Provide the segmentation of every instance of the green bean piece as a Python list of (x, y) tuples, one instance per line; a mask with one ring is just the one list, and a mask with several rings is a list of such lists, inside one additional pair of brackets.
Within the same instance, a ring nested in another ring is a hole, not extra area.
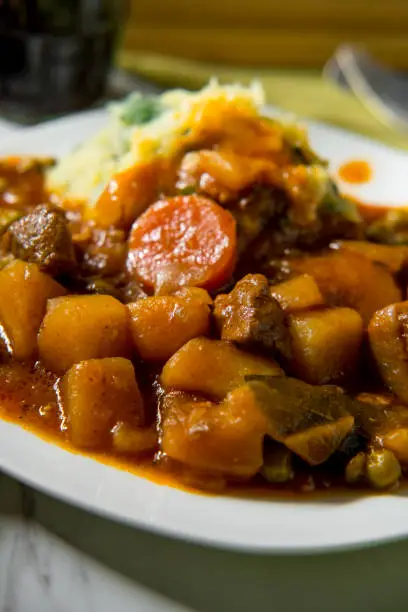
[(264, 449), (264, 462), (260, 472), (267, 482), (272, 483), (284, 483), (292, 480), (294, 476), (294, 472), (292, 464), (292, 452), (281, 444), (272, 444)]

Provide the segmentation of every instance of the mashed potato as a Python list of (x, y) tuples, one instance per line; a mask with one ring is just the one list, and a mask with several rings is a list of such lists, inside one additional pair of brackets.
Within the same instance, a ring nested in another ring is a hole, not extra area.
[[(167, 160), (182, 159), (186, 152), (212, 148), (214, 143), (233, 142), (240, 150), (240, 155), (246, 156), (245, 169), (250, 158), (261, 157), (279, 165), (279, 154), (284, 151), (291, 153), (283, 157), (279, 185), (294, 203), (293, 210), (305, 210), (303, 199), (308, 201), (308, 210), (314, 214), (319, 204), (329, 192), (328, 205), (338, 207), (338, 195), (333, 191), (325, 163), (310, 149), (307, 132), (295, 122), (265, 119), (262, 115), (264, 93), (259, 83), (255, 82), (248, 87), (235, 84), (222, 86), (214, 79), (198, 93), (174, 89), (159, 96), (145, 96), (136, 92), (121, 102), (109, 105), (107, 126), (60, 161), (48, 174), (48, 188), (59, 196), (62, 201), (76, 199), (85, 202), (84, 216), (103, 226), (116, 225), (127, 226), (148, 204), (146, 179), (143, 168), (152, 167), (150, 162), (159, 161), (165, 168)], [(132, 202), (120, 201), (115, 210), (99, 198), (105, 187), (122, 172), (120, 184), (127, 168), (132, 168), (132, 176), (139, 176), (139, 205), (133, 210)], [(302, 200), (297, 207), (296, 200)]]
[(48, 184), (50, 189), (67, 197), (87, 200), (91, 206), (113, 174), (132, 166), (146, 162), (156, 156), (170, 157), (179, 148), (183, 138), (194, 139), (196, 130), (209, 120), (211, 109), (211, 119), (220, 118), (231, 110), (257, 116), (264, 101), (264, 94), (260, 84), (254, 83), (248, 88), (238, 85), (221, 86), (214, 80), (199, 92), (189, 92), (181, 90), (172, 90), (158, 97), (144, 96), (138, 93), (132, 94), (122, 102), (110, 105), (108, 109), (109, 115), (106, 127), (58, 163), (48, 174)]

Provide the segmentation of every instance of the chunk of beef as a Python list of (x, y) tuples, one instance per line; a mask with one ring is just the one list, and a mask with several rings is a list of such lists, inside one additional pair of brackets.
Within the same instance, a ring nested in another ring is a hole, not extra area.
[(90, 275), (113, 276), (119, 274), (124, 271), (127, 251), (125, 231), (113, 228), (105, 229), (96, 228), (91, 233), (89, 242), (85, 246), (81, 263), (81, 269), (85, 275)]
[(277, 225), (277, 219), (284, 218), (286, 212), (289, 206), (289, 202), (285, 193), (280, 188), (258, 184), (254, 184), (247, 193), (242, 194), (231, 208), (237, 223), (238, 231), (238, 247), (240, 255), (245, 254), (245, 258), (247, 255), (247, 251), (250, 246), (262, 233), (270, 222), (275, 226), (275, 232)]
[(63, 211), (47, 204), (34, 207), (32, 212), (11, 224), (9, 231), (11, 252), (19, 259), (37, 264), (42, 271), (54, 276), (58, 276), (72, 270), (76, 264), (73, 244), (68, 224)]
[(222, 339), (245, 345), (252, 344), (258, 344), (269, 350), (277, 351), (287, 357), (290, 357), (290, 338), (286, 325), (284, 312), (276, 299), (272, 297), (267, 279), (261, 275), (247, 275), (240, 281), (230, 293), (217, 296), (215, 301), (214, 314)]

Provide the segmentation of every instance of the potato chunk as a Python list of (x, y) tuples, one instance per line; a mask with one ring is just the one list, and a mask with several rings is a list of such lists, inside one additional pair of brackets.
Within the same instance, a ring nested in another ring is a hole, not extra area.
[(143, 423), (143, 404), (132, 364), (128, 359), (116, 358), (95, 359), (87, 360), (73, 366), (65, 375), (61, 383), (61, 398), (62, 410), (67, 420), (70, 439), (74, 446), (81, 448), (97, 449), (106, 447), (111, 441), (111, 429), (119, 422), (129, 422), (136, 426)]
[(207, 292), (201, 289), (186, 289), (179, 295), (150, 297), (127, 305), (130, 312), (130, 328), (134, 344), (139, 355), (146, 361), (165, 361), (189, 340), (195, 337), (208, 334), (210, 324), (210, 307), (211, 299)]
[(301, 379), (312, 384), (322, 384), (330, 382), (339, 382), (356, 368), (359, 358), (363, 332), (363, 324), (361, 316), (354, 310), (347, 308), (333, 308), (293, 315), (290, 319), (290, 328), (292, 339), (293, 358), (290, 363), (291, 371)]
[(122, 454), (140, 454), (157, 449), (158, 443), (158, 434), (155, 427), (136, 427), (131, 424), (123, 422), (119, 422), (112, 430), (113, 447), (116, 452)]
[(278, 301), (282, 309), (288, 313), (293, 313), (324, 305), (324, 299), (313, 277), (309, 275), (304, 274), (284, 282), (271, 287), (270, 290), (271, 295)]
[(400, 428), (389, 430), (384, 436), (380, 438), (381, 443), (384, 448), (389, 450), (393, 452), (395, 456), (402, 464), (407, 465), (408, 463), (408, 427), (400, 427)]
[(65, 294), (65, 289), (47, 275), (41, 272), (37, 265), (16, 260), (0, 271), (0, 322), (8, 352), (16, 359), (23, 360), (33, 357), (37, 349), (37, 334), (46, 309), (47, 300)]
[(62, 373), (76, 363), (89, 359), (122, 356), (127, 356), (129, 352), (129, 329), (128, 312), (125, 306), (111, 296), (105, 295), (85, 295), (83, 296), (67, 296), (50, 300), (39, 332), (38, 341), (40, 358), (46, 368), (57, 373)]
[(350, 252), (363, 255), (368, 259), (374, 262), (383, 264), (393, 273), (399, 272), (408, 260), (408, 247), (406, 246), (381, 244), (365, 241), (341, 240), (331, 243), (330, 247), (335, 250)]
[(161, 381), (164, 387), (199, 393), (220, 399), (224, 398), (227, 393), (244, 382), (244, 377), (251, 374), (270, 375), (282, 375), (282, 371), (276, 362), (240, 350), (233, 345), (223, 341), (197, 338), (188, 342), (168, 360), (163, 369), (161, 376)]
[(408, 403), (408, 352), (406, 344), (406, 340), (408, 329), (408, 302), (394, 304), (378, 311), (374, 315), (368, 327), (368, 331), (371, 348), (374, 354), (381, 377), (392, 392), (404, 402)]
[(190, 467), (211, 473), (218, 473), (229, 476), (249, 478), (254, 475), (263, 463), (263, 440), (266, 429), (265, 418), (256, 405), (255, 397), (248, 387), (244, 386), (229, 393), (224, 401), (218, 405), (212, 402), (198, 401), (178, 393), (171, 393), (165, 397), (163, 404), (164, 421), (163, 425), (162, 448), (166, 455)]
[(321, 256), (306, 257), (288, 262), (291, 270), (312, 275), (324, 297), (330, 305), (350, 307), (358, 311), (367, 326), (375, 311), (401, 299), (401, 293), (389, 271), (384, 266), (376, 264), (362, 255), (349, 251), (344, 251)]

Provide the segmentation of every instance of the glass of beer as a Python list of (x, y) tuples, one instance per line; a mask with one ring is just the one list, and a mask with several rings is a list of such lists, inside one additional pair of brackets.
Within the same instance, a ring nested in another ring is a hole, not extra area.
[(107, 79), (119, 33), (126, 16), (127, 0), (0, 0), (0, 113), (18, 115), (22, 121), (31, 122), (41, 117), (74, 111), (87, 107), (103, 96), (106, 87)]

